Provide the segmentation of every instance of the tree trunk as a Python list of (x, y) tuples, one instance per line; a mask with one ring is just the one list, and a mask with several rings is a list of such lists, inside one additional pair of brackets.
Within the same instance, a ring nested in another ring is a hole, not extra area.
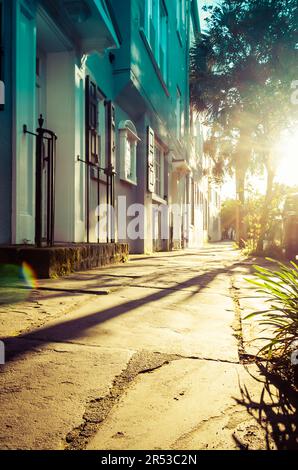
[(263, 251), (263, 243), (268, 227), (270, 208), (271, 203), (273, 194), (273, 185), (275, 174), (274, 170), (267, 164), (267, 184), (266, 193), (264, 201), (264, 205), (262, 210), (262, 214), (260, 219), (260, 223), (261, 229), (259, 237), (257, 244), (257, 252), (260, 253)]

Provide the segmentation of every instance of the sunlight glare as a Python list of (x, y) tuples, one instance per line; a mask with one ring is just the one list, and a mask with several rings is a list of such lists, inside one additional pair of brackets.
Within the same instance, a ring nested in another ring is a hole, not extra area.
[(294, 134), (286, 135), (282, 137), (276, 148), (280, 162), (277, 172), (276, 181), (285, 184), (289, 186), (293, 186), (298, 184), (298, 129)]

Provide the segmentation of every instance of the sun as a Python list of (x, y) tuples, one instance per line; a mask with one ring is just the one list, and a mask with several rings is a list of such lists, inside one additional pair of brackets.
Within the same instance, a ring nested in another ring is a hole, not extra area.
[(298, 185), (298, 128), (293, 134), (293, 132), (285, 134), (281, 139), (277, 145), (276, 148), (277, 157), (280, 162), (277, 169), (276, 180), (280, 183), (285, 184), (289, 186), (293, 186)]

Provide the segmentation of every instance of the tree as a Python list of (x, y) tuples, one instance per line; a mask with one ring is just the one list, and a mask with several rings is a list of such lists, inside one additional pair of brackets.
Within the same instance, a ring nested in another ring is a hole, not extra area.
[[(297, 188), (289, 187), (283, 184), (274, 183), (272, 190), (272, 196), (270, 204), (267, 207), (267, 217), (268, 223), (266, 227), (265, 236), (267, 248), (271, 257), (274, 251), (281, 253), (283, 233), (283, 226), (284, 208), (287, 197), (297, 192)], [(254, 187), (249, 187), (245, 204), (244, 217), (246, 222), (248, 233), (247, 245), (249, 249), (247, 251), (253, 254), (261, 254), (263, 250), (263, 246), (259, 249), (258, 245), (260, 234), (263, 230), (262, 222), (263, 214), (263, 209), (266, 196), (255, 191)]]
[[(220, 128), (216, 154), (225, 161), (226, 167), (234, 169), (236, 180), (238, 206), (237, 240), (241, 241), (244, 232), (243, 213), (245, 176), (249, 168), (254, 171), (254, 164), (262, 165), (267, 173), (267, 191), (264, 203), (262, 223), (263, 231), (260, 235), (259, 246), (267, 224), (266, 215), (266, 206), (272, 198), (272, 190), (276, 166), (276, 161), (273, 149), (273, 143), (285, 127), (293, 126), (298, 114), (290, 102), (291, 82), (296, 79), (297, 63), (297, 42), (298, 6), (296, 0), (223, 0), (220, 6), (211, 7), (207, 33), (198, 36), (191, 50), (191, 99), (198, 111), (204, 112), (211, 128)], [(223, 135), (225, 143), (224, 153), (221, 149)]]
[(233, 199), (228, 199), (224, 201), (223, 201), (221, 209), (221, 224), (222, 230), (225, 236), (227, 236), (230, 229), (234, 229), (235, 231), (236, 225), (236, 219), (235, 215), (236, 213), (235, 208), (236, 210), (237, 201)]

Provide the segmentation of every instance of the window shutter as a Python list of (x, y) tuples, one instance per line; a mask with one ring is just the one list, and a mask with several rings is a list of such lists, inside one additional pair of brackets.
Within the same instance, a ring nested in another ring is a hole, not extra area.
[(108, 101), (106, 104), (107, 108), (107, 118), (108, 140), (108, 164), (113, 167), (114, 171), (116, 167), (116, 138), (115, 115), (115, 108), (112, 102)]
[(86, 78), (86, 161), (93, 163), (99, 163), (99, 145), (98, 122), (99, 100), (98, 98), (97, 87), (95, 83), (91, 81), (89, 75)]
[(155, 184), (155, 169), (154, 165), (155, 155), (155, 143), (154, 132), (148, 125), (147, 134), (147, 157), (148, 179), (148, 191), (152, 193), (154, 192)]

